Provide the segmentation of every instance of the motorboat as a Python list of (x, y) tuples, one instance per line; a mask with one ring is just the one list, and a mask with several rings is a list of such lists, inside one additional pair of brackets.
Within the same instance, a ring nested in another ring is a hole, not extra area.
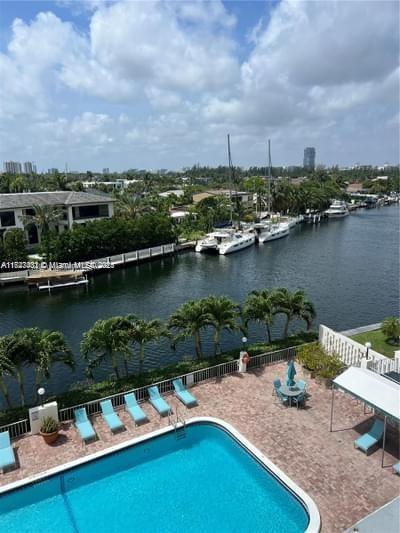
[(239, 251), (243, 249), (253, 245), (255, 242), (255, 233), (248, 231), (234, 231), (230, 236), (230, 238), (222, 240), (218, 246), (219, 254), (224, 255)]
[(257, 241), (260, 243), (264, 243), (270, 241), (279, 239), (285, 237), (289, 235), (289, 223), (285, 222), (274, 223), (268, 222), (262, 222), (254, 225), (254, 229)]
[(230, 240), (232, 236), (232, 232), (228, 230), (223, 231), (217, 231), (207, 234), (205, 238), (198, 241), (195, 247), (195, 252), (200, 252), (219, 253), (219, 245), (225, 241)]
[(341, 218), (347, 216), (349, 213), (346, 202), (338, 200), (334, 200), (332, 204), (330, 205), (329, 209), (325, 211), (325, 213), (328, 217), (329, 218)]

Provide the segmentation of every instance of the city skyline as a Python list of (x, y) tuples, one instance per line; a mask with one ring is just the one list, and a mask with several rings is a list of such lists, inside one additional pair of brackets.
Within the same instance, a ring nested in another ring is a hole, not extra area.
[(0, 156), (3, 161), (35, 161), (38, 169), (63, 168), (66, 161), (70, 169), (100, 171), (104, 168), (120, 171), (130, 168), (165, 168), (176, 170), (196, 164), (214, 166), (227, 164), (226, 134), (231, 133), (233, 164), (240, 166), (265, 166), (267, 138), (271, 138), (273, 166), (301, 166), (305, 147), (317, 147), (316, 164), (352, 166), (356, 163), (378, 165), (399, 163), (399, 71), (397, 54), (399, 47), (399, 5), (395, 2), (297, 2), (283, 0), (270, 2), (122, 2), (118, 1), (74, 2), (2, 2), (2, 20), (0, 24), (0, 66), (3, 82), (0, 88)]

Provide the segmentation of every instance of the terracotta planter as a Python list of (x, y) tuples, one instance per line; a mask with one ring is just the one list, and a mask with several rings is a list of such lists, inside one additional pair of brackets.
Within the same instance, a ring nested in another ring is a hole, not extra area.
[(55, 442), (57, 440), (59, 432), (59, 430), (57, 430), (51, 433), (44, 433), (40, 431), (40, 433), (44, 440), (47, 444), (51, 444)]

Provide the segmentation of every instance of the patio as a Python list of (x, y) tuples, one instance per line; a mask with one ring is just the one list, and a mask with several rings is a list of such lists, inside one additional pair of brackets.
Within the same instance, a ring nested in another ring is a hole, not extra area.
[[(303, 377), (299, 365), (296, 379), (305, 379), (308, 385), (307, 390), (311, 395), (305, 409), (287, 408), (280, 405), (272, 395), (273, 379), (278, 376), (283, 380), (288, 366), (284, 363), (261, 367), (246, 374), (236, 374), (213, 380), (198, 385), (192, 389), (199, 401), (199, 406), (188, 410), (172, 395), (166, 396), (167, 401), (187, 419), (193, 416), (210, 416), (223, 419), (231, 424), (256, 446), (313, 498), (320, 511), (323, 532), (340, 532), (397, 496), (400, 490), (400, 478), (393, 474), (391, 465), (399, 460), (399, 440), (394, 431), (388, 431), (385, 459), (386, 468), (381, 468), (381, 454), (378, 450), (367, 456), (353, 447), (353, 441), (369, 427), (372, 414), (364, 414), (363, 405), (340, 392), (335, 393), (335, 415), (333, 433), (329, 432), (331, 401), (331, 391), (314, 381)], [(151, 421), (136, 428), (127, 413), (123, 409), (119, 413), (128, 430), (112, 436), (100, 416), (94, 418), (93, 423), (100, 439), (84, 447), (73, 424), (65, 424), (56, 445), (47, 446), (39, 435), (14, 440), (15, 453), (21, 467), (0, 476), (0, 485), (4, 485), (80, 457), (94, 453), (111, 445), (157, 429), (168, 424), (168, 418), (161, 419), (149, 403), (141, 404)]]

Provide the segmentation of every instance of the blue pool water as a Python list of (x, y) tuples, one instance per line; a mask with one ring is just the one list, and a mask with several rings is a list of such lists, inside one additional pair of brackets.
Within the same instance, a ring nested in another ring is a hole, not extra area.
[(264, 532), (295, 533), (304, 531), (308, 524), (308, 514), (298, 500), (251, 456), (239, 443), (223, 430), (213, 424), (194, 424), (187, 427), (185, 437), (178, 440), (173, 432), (75, 468), (30, 486), (0, 496), (0, 531), (11, 533), (33, 533), (47, 531), (62, 533), (165, 532)]

